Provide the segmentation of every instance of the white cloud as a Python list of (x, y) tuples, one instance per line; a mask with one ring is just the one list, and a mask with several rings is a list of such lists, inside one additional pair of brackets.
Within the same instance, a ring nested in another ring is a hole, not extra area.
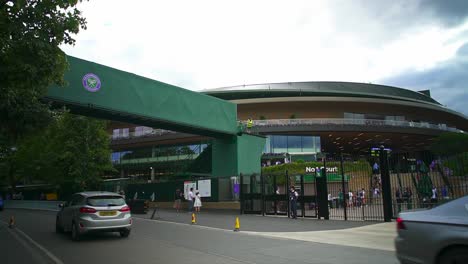
[(433, 19), (433, 12), (418, 10), (419, 6), (412, 1), (403, 5), (382, 4), (369, 6), (349, 1), (164, 1), (150, 0), (146, 1), (101, 0), (81, 3), (81, 7), (88, 22), (88, 30), (79, 33), (75, 47), (63, 46), (67, 54), (99, 63), (193, 90), (235, 85), (269, 82), (318, 81), (344, 81), (373, 82), (409, 70), (424, 70), (453, 57), (456, 51), (468, 38), (463, 32), (468, 30), (468, 23), (449, 28)]

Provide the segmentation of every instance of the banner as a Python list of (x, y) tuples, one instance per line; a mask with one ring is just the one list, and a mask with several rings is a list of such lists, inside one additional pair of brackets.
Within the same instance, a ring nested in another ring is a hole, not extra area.
[(189, 191), (190, 193), (190, 188), (193, 188), (194, 196), (195, 194), (196, 186), (196, 182), (189, 181), (185, 181), (184, 184), (184, 196), (186, 200), (190, 199), (188, 197)]
[(211, 197), (211, 180), (199, 180), (198, 183), (198, 190), (202, 198), (203, 197)]

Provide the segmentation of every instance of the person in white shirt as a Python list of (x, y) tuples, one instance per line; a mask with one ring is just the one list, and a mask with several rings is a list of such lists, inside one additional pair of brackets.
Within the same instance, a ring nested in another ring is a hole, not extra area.
[(190, 190), (188, 194), (188, 208), (189, 212), (192, 212), (193, 211), (194, 199), (195, 197), (193, 193), (193, 188), (190, 188)]
[(362, 204), (363, 206), (366, 205), (365, 191), (363, 187), (361, 191)]
[(329, 192), (328, 196), (328, 200), (329, 206), (331, 208), (333, 208), (332, 203), (332, 196)]
[(434, 185), (432, 189), (431, 201), (431, 205), (434, 206), (436, 203), (437, 205), (438, 200), (438, 196), (437, 189)]
[(353, 192), (351, 191), (349, 191), (348, 196), (349, 196), (348, 201), (348, 206), (351, 207), (353, 206)]

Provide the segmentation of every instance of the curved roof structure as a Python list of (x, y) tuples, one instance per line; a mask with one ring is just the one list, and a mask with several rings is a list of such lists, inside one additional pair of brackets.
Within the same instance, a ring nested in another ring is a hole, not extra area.
[(203, 93), (227, 100), (232, 100), (258, 98), (287, 97), (316, 96), (362, 97), (369, 98), (392, 99), (409, 101), (421, 103), (427, 103), (442, 106), (439, 102), (422, 93), (400, 88), (389, 86), (363, 83), (343, 82), (290, 82), (288, 83), (282, 83), (260, 84), (236, 86), (211, 89), (202, 91)]

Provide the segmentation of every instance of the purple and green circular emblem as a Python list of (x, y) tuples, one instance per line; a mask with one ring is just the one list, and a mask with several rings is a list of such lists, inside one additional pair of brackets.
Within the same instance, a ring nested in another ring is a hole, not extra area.
[(82, 80), (83, 87), (87, 90), (91, 92), (96, 92), (100, 90), (101, 86), (101, 82), (98, 76), (92, 73), (89, 73), (85, 75)]

